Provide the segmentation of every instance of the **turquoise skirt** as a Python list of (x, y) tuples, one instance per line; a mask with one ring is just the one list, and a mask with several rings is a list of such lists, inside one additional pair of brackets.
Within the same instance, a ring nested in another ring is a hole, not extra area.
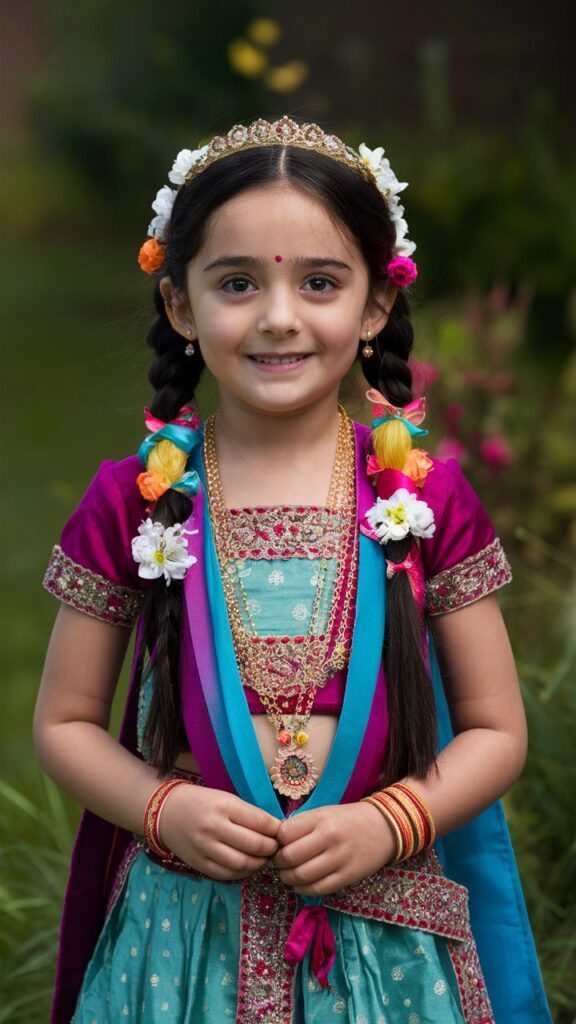
[[(103, 929), (83, 983), (72, 1024), (212, 1024), (217, 1021), (236, 1020), (241, 917), (241, 886), (170, 872), (152, 862), (140, 850), (131, 866)], [(332, 910), (328, 911), (337, 951), (328, 989), (321, 988), (311, 970), (308, 955), (295, 974), (293, 1024), (406, 1024), (463, 1024), (456, 980), (444, 940), (425, 932), (368, 920)], [(282, 1016), (269, 1016), (265, 1024), (283, 1023)]]

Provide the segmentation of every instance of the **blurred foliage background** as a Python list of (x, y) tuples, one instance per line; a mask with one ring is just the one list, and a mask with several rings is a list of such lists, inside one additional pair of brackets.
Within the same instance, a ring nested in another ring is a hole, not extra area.
[[(26, 0), (2, 7), (3, 68), (2, 257), (3, 572), (2, 577), (2, 861), (0, 947), (3, 962), (0, 1020), (46, 1021), (61, 894), (77, 811), (39, 773), (31, 746), (30, 719), (55, 605), (38, 587), (51, 546), (101, 459), (136, 451), (143, 432), (141, 410), (148, 398), (146, 333), (151, 307), (150, 284), (136, 267), (136, 253), (146, 234), (151, 202), (179, 148), (198, 144), (236, 121), (288, 113), (335, 130), (353, 144), (384, 145), (400, 178), (411, 182), (406, 201), (411, 237), (417, 240), (420, 275), (412, 298), (417, 337), (415, 384), (430, 397), (431, 450), (460, 460), (490, 509), (513, 562), (515, 582), (502, 596), (521, 675), (532, 735), (528, 765), (506, 801), (555, 1024), (573, 1021), (575, 872), (574, 795), (576, 485), (574, 470), (576, 383), (576, 211), (573, 77), (566, 2), (452, 3), (414, 0), (405, 21), (390, 3), (279, 4), (273, 0), (185, 4), (171, 0), (118, 4), (110, 0)], [(364, 416), (358, 387), (349, 393), (352, 410)], [(209, 381), (201, 397), (204, 411), (214, 402)]]

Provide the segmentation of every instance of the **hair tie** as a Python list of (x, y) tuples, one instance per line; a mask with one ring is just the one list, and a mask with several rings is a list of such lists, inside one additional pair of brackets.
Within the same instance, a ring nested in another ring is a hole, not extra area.
[(180, 409), (175, 418), (167, 423), (152, 416), (147, 408), (145, 411), (145, 423), (153, 432), (147, 436), (140, 446), (138, 456), (143, 465), (147, 466), (151, 452), (161, 440), (167, 440), (171, 442), (188, 456), (201, 442), (200, 420), (196, 410), (186, 404)]
[(426, 436), (429, 432), (418, 425), (424, 420), (426, 413), (426, 401), (423, 396), (402, 407), (393, 406), (384, 395), (375, 389), (370, 389), (365, 393), (368, 399), (374, 406), (375, 419), (371, 423), (372, 430), (392, 420), (399, 420), (405, 425), (411, 436)]
[(137, 477), (137, 484), (142, 495), (148, 501), (156, 502), (167, 490), (172, 489), (191, 497), (198, 493), (200, 486), (199, 476), (196, 471), (186, 469), (187, 460), (191, 453), (201, 442), (200, 420), (196, 409), (189, 405), (184, 405), (173, 420), (165, 422), (153, 416), (148, 408), (145, 409), (145, 421), (148, 428), (152, 431), (141, 444), (138, 453), (138, 458), (147, 469)]
[(388, 580), (393, 579), (395, 575), (401, 572), (406, 572), (413, 596), (420, 610), (424, 609), (425, 590), (420, 553), (416, 545), (413, 542), (409, 555), (401, 562), (394, 562), (386, 558), (386, 575)]
[(185, 427), (193, 430), (198, 429), (200, 423), (200, 419), (196, 408), (187, 404), (180, 409), (175, 418), (167, 423), (153, 416), (147, 406), (144, 410), (146, 425), (150, 431), (155, 432), (170, 424)]

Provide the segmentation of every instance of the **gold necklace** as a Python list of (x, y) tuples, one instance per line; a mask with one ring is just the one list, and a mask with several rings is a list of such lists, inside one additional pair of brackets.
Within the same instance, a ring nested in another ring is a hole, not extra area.
[(307, 795), (316, 785), (319, 773), (310, 756), (302, 750), (309, 738), (306, 729), (317, 690), (347, 664), (351, 644), (357, 560), (357, 533), (355, 509), (355, 452), (353, 426), (344, 411), (340, 410), (337, 446), (326, 507), (340, 514), (339, 539), (337, 545), (337, 566), (331, 607), (325, 632), (318, 633), (319, 613), (327, 575), (327, 558), (321, 560), (308, 632), (305, 636), (264, 637), (257, 635), (250, 613), (248, 598), (240, 576), (237, 559), (226, 543), (232, 532), (229, 512), (225, 505), (216, 452), (213, 416), (205, 423), (204, 456), (209, 506), (236, 656), (243, 684), (257, 692), (270, 720), (276, 729), (279, 749), (270, 773), (273, 784), (280, 793), (295, 799)]

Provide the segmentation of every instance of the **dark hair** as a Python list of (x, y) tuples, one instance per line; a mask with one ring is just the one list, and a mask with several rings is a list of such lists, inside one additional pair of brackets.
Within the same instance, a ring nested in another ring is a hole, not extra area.
[[(179, 191), (172, 212), (163, 271), (177, 288), (184, 288), (186, 265), (202, 247), (207, 219), (219, 207), (244, 191), (283, 180), (313, 195), (353, 236), (366, 262), (373, 285), (384, 280), (396, 235), (386, 202), (374, 184), (352, 168), (319, 153), (295, 147), (267, 146), (235, 153), (217, 161)], [(384, 780), (387, 785), (405, 775), (425, 776), (435, 761), (436, 729), (434, 701), (424, 653), (422, 623), (405, 573), (396, 573), (387, 585), (387, 622), (384, 643), (384, 663), (387, 680), (390, 729)], [(145, 624), (142, 650), (154, 651), (154, 687), (145, 738), (160, 772), (168, 773), (185, 742), (182, 734), (179, 687), (179, 643), (183, 585), (175, 581), (167, 588), (161, 578), (149, 588), (144, 607)], [(151, 406), (152, 414), (165, 421), (174, 418), (181, 406), (192, 399), (205, 363), (197, 347), (193, 357), (185, 357), (183, 338), (171, 328), (157, 283), (155, 301), (158, 316), (147, 337), (157, 356), (148, 374), (155, 391)], [(383, 392), (394, 405), (405, 405), (412, 397), (408, 358), (414, 341), (406, 296), (400, 291), (384, 330), (372, 341), (373, 356), (360, 362), (369, 384)], [(154, 515), (166, 525), (185, 520), (191, 511), (190, 499), (170, 490), (158, 500)], [(409, 539), (386, 544), (386, 558), (401, 562), (408, 552)]]

